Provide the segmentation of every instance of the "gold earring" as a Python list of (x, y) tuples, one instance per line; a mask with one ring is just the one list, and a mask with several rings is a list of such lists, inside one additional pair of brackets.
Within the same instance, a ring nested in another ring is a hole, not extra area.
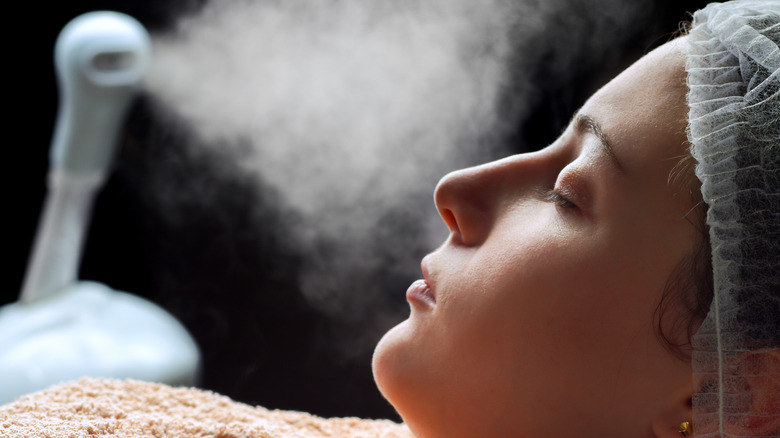
[(690, 436), (692, 432), (692, 427), (690, 422), (689, 421), (685, 421), (681, 423), (680, 423), (678, 427), (678, 430), (680, 434), (684, 437)]

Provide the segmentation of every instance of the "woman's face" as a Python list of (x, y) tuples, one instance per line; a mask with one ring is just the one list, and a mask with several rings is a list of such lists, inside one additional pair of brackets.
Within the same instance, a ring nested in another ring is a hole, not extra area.
[(689, 365), (675, 358), (657, 337), (657, 309), (666, 284), (676, 266), (693, 251), (700, 235), (686, 217), (694, 205), (688, 188), (669, 175), (684, 153), (687, 110), (683, 51), (679, 39), (652, 52), (618, 76), (588, 100), (559, 139), (545, 149), (454, 172), (443, 178), (434, 192), (436, 205), (450, 230), (448, 241), (422, 261), (425, 282), (416, 282), (407, 293), (412, 315), (385, 335), (375, 350), (374, 373), (378, 386), (418, 437), (646, 436), (673, 430), (677, 423), (690, 418), (687, 402), (692, 391)]

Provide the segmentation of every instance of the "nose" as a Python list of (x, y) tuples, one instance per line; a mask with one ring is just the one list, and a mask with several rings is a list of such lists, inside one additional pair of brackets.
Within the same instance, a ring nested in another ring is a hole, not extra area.
[(486, 239), (496, 221), (508, 207), (516, 204), (542, 188), (554, 185), (556, 174), (553, 162), (545, 151), (516, 155), (481, 165), (452, 172), (442, 178), (435, 189), (434, 200), (439, 213), (450, 230), (453, 241), (466, 246), (478, 246)]

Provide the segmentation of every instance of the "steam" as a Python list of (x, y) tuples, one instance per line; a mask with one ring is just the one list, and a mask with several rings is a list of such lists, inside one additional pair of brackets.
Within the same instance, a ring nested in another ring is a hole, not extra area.
[[(339, 212), (363, 204), (366, 199), (383, 200), (397, 198), (400, 193), (419, 190), (420, 182), (432, 185), (443, 170), (481, 157), (467, 150), (465, 141), (477, 137), (490, 123), (507, 44), (499, 38), (485, 39), (484, 29), (500, 27), (499, 14), (475, 3), (458, 7), (445, 0), (424, 5), (411, 2), (373, 2), (351, 1), (315, 2), (216, 2), (201, 14), (182, 23), (177, 36), (157, 42), (157, 74), (153, 76), (149, 88), (195, 124), (203, 137), (211, 142), (240, 136), (252, 142), (255, 151), (246, 164), (266, 181), (282, 189), (291, 205), (307, 216), (318, 216), (318, 228), (330, 235), (350, 230), (370, 230), (377, 216), (366, 210), (361, 221), (352, 211)], [(349, 218), (348, 225), (339, 220), (323, 220), (322, 211)]]
[[(389, 293), (402, 303), (403, 290), (388, 290), (387, 279), (418, 278), (420, 254), (440, 243), (445, 231), (430, 200), (436, 181), (448, 171), (505, 154), (507, 149), (495, 141), (495, 132), (523, 115), (526, 107), (513, 103), (510, 115), (499, 113), (501, 97), (512, 87), (513, 102), (528, 102), (534, 99), (534, 89), (515, 64), (510, 72), (510, 57), (519, 50), (529, 53), (528, 62), (539, 62), (543, 55), (537, 46), (557, 14), (566, 13), (575, 1), (530, 2), (501, 0), (273, 1), (222, 0), (209, 3), (196, 15), (181, 20), (176, 30), (155, 40), (155, 67), (147, 86), (159, 103), (190, 122), (204, 143), (230, 148), (240, 165), (282, 195), (285, 203), (298, 214), (295, 242), (305, 256), (302, 292), (318, 310), (345, 321), (346, 327), (368, 325), (368, 334), (385, 330), (397, 315), (373, 311)], [(615, 1), (601, 1), (605, 17), (599, 32), (615, 34), (611, 20), (634, 16), (647, 3), (639, 0), (624, 8), (614, 7)], [(573, 56), (564, 59), (559, 69), (572, 68)]]

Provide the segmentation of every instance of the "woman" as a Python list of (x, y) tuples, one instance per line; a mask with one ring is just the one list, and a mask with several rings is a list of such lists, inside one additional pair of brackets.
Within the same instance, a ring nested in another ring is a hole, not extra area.
[[(423, 279), (408, 288), (411, 317), (390, 331), (376, 347), (373, 366), (377, 385), (418, 438), (436, 437), (585, 436), (671, 437), (692, 434), (691, 420), (698, 436), (777, 436), (780, 432), (780, 364), (778, 322), (779, 219), (780, 101), (780, 4), (775, 1), (748, 1), (711, 5), (696, 14), (690, 34), (651, 52), (600, 90), (579, 110), (562, 136), (547, 148), (446, 175), (435, 191), (435, 202), (450, 231), (449, 240), (422, 261)], [(695, 179), (690, 154), (698, 160)], [(690, 331), (699, 329), (690, 348)]]
[[(435, 202), (450, 231), (449, 240), (422, 261), (423, 279), (407, 290), (412, 315), (386, 334), (376, 349), (373, 365), (377, 385), (418, 438), (451, 437), (716, 437), (780, 435), (780, 262), (780, 2), (750, 0), (711, 5), (695, 14), (690, 34), (660, 47), (623, 72), (584, 104), (560, 138), (547, 148), (446, 175), (435, 190)], [(211, 394), (148, 384), (84, 381), (0, 407), (0, 431), (22, 436), (68, 434), (112, 435), (245, 436), (340, 436), (405, 437), (409, 432), (400, 426), (354, 420), (326, 420), (241, 406)]]

